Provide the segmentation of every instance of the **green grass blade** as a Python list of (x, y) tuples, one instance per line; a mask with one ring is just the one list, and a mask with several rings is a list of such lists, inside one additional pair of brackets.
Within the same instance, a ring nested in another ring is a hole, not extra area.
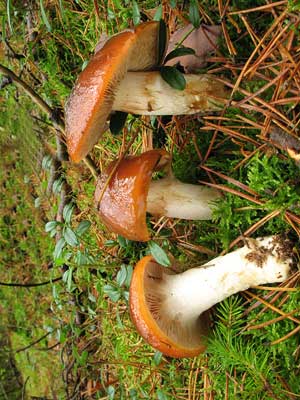
[[(11, 34), (13, 34), (13, 28), (11, 18), (11, 1), (9, 0), (7, 0), (7, 14), (8, 24)], [(3, 32), (5, 32), (4, 30)]]
[(133, 20), (134, 25), (135, 25), (139, 24), (141, 19), (139, 7), (137, 2), (135, 1), (133, 1), (132, 4)]
[(51, 32), (52, 29), (48, 19), (46, 13), (43, 3), (43, 0), (40, 0), (40, 5), (42, 18), (44, 23), (46, 27), (48, 32)]

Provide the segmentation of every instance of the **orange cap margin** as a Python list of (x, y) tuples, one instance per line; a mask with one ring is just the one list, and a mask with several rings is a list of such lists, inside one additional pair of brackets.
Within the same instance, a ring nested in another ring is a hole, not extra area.
[(194, 348), (187, 348), (171, 340), (160, 328), (152, 316), (147, 305), (145, 296), (144, 279), (144, 275), (147, 267), (150, 262), (155, 262), (152, 256), (144, 256), (137, 264), (134, 269), (129, 292), (129, 305), (131, 318), (139, 333), (151, 346), (168, 356), (177, 358), (190, 357), (196, 356), (205, 351), (206, 346), (202, 344)]

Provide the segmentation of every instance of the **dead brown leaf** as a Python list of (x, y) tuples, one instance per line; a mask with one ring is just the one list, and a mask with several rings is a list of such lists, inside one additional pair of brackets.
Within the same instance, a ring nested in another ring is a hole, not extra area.
[(218, 48), (217, 43), (221, 33), (221, 27), (216, 25), (210, 26), (206, 25), (202, 25), (197, 29), (193, 29), (193, 24), (189, 24), (184, 27), (177, 30), (171, 35), (167, 51), (167, 54), (173, 50), (181, 42), (185, 47), (189, 47), (195, 50), (195, 55), (186, 55), (175, 58), (167, 62), (166, 65), (173, 65), (179, 62), (183, 66), (185, 73), (190, 73), (194, 72), (198, 69), (204, 67), (206, 64), (207, 57), (211, 52), (215, 52)]

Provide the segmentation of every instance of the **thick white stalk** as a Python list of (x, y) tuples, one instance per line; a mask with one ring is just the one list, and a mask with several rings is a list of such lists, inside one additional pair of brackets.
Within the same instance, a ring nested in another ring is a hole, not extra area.
[(189, 74), (185, 74), (186, 84), (185, 90), (176, 90), (163, 80), (159, 72), (153, 71), (151, 72), (129, 72), (119, 84), (112, 109), (116, 111), (120, 111), (143, 115), (174, 115), (191, 114), (212, 111), (220, 111), (225, 103), (228, 97), (223, 84), (218, 81), (214, 76), (206, 74), (201, 75)]
[(190, 220), (206, 220), (211, 219), (212, 213), (213, 201), (220, 197), (220, 193), (215, 189), (204, 186), (184, 183), (173, 177), (167, 177), (155, 181), (151, 181), (147, 198), (147, 211), (153, 215), (162, 215), (175, 218), (180, 218)]
[(188, 270), (181, 274), (164, 276), (165, 283), (166, 305), (168, 311), (174, 319), (183, 319), (186, 321), (197, 317), (203, 312), (231, 295), (257, 285), (284, 281), (288, 276), (292, 260), (290, 256), (290, 250), (282, 238), (275, 236), (257, 239), (247, 239), (247, 244), (241, 248), (225, 255), (217, 257), (201, 267)]

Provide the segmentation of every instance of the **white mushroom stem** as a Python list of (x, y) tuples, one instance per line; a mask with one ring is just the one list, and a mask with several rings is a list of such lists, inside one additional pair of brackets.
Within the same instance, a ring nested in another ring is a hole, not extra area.
[(184, 75), (186, 82), (186, 88), (183, 90), (177, 90), (173, 88), (166, 82), (162, 78), (158, 71), (150, 72), (129, 72), (120, 83), (115, 94), (115, 98), (112, 109), (118, 111), (142, 115), (174, 115), (191, 114), (212, 111), (220, 111), (225, 103), (228, 96), (222, 83), (217, 80), (214, 76), (206, 74), (201, 75), (189, 74)]
[(169, 217), (191, 220), (206, 220), (211, 219), (212, 215), (213, 201), (220, 197), (220, 192), (212, 188), (198, 185), (184, 183), (171, 176), (166, 177), (155, 181), (151, 181), (147, 198), (147, 211), (153, 215), (163, 215)]
[(292, 260), (290, 256), (290, 248), (284, 240), (277, 236), (255, 239), (247, 239), (247, 244), (241, 248), (225, 255), (217, 257), (201, 267), (188, 270), (183, 273), (175, 275), (163, 274), (162, 281), (157, 289), (164, 300), (163, 308), (171, 320), (180, 320), (183, 325), (194, 319), (217, 303), (220, 302), (231, 295), (257, 285), (262, 284), (284, 281), (288, 276)]

